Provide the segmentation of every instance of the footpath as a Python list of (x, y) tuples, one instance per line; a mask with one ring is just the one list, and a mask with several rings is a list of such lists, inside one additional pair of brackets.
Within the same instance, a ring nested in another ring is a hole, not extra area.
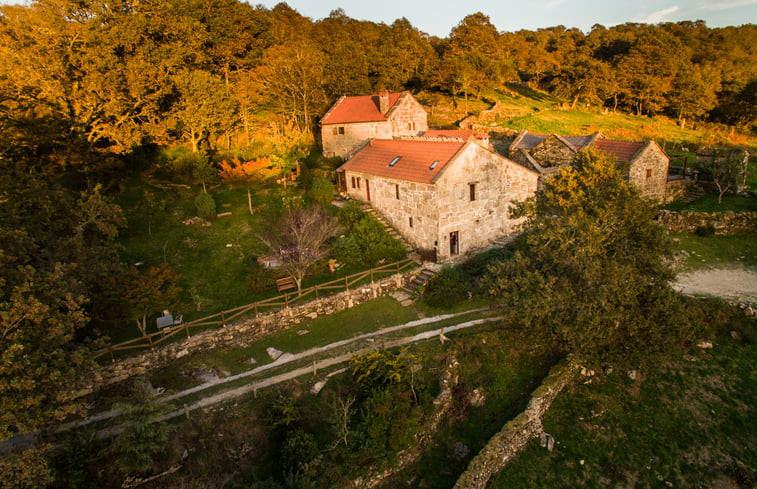
[[(206, 408), (278, 384), (308, 375), (317, 376), (319, 372), (347, 363), (352, 355), (379, 348), (389, 349), (435, 338), (446, 340), (445, 334), (501, 320), (501, 317), (486, 317), (450, 324), (446, 323), (463, 316), (486, 313), (487, 307), (450, 314), (446, 314), (417, 320), (400, 325), (389, 327), (294, 354), (284, 353), (273, 362), (230, 376), (216, 379), (179, 392), (158, 396), (157, 401), (178, 404), (177, 400), (188, 399), (182, 406), (163, 416), (162, 421), (188, 415), (193, 411)], [(113, 409), (60, 425), (54, 430), (55, 434), (95, 423), (100, 423), (117, 418), (124, 413), (119, 409)], [(0, 453), (29, 447), (40, 434), (35, 432), (16, 436), (0, 444)], [(123, 424), (114, 424), (96, 431), (99, 439), (116, 435), (125, 429)], [(397, 338), (397, 333), (412, 329), (422, 329), (419, 333)], [(345, 370), (342, 368), (325, 374), (319, 382), (324, 384), (329, 377)], [(438, 327), (444, 321), (445, 327)]]

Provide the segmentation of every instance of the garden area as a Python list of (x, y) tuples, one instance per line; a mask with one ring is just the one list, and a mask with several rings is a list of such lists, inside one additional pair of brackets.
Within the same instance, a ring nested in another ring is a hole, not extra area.
[[(160, 151), (154, 156), (149, 169), (122, 182), (116, 198), (126, 217), (127, 225), (119, 234), (121, 259), (128, 267), (132, 285), (152, 277), (152, 287), (134, 285), (132, 294), (115, 292), (110, 295), (111, 301), (99, 305), (92, 328), (116, 343), (139, 336), (157, 331), (155, 319), (165, 309), (184, 322), (280, 295), (276, 280), (301, 272), (300, 288), (339, 279), (377, 266), (402, 259), (407, 254), (401, 243), (391, 237), (377, 220), (362, 213), (356, 203), (349, 203), (341, 210), (331, 204), (335, 196), (332, 178), (335, 162), (298, 148), (279, 158), (257, 154), (248, 155), (192, 153), (178, 149)], [(298, 245), (287, 241), (285, 224), (296, 215), (298, 219), (307, 214), (319, 218), (321, 239), (312, 262), (293, 269), (282, 263), (280, 251)], [(145, 297), (149, 292), (154, 301)]]

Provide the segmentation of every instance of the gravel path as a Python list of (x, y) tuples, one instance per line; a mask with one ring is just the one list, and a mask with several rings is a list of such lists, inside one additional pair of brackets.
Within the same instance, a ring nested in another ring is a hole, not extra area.
[(735, 268), (731, 269), (715, 269), (699, 270), (680, 274), (673, 285), (675, 289), (687, 294), (710, 296), (746, 303), (757, 303), (757, 271), (743, 268)]

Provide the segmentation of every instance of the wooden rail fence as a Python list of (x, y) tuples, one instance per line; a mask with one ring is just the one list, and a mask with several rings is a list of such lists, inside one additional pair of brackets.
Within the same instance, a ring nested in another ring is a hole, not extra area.
[(115, 361), (114, 353), (118, 352), (150, 348), (152, 351), (157, 346), (165, 343), (178, 334), (183, 333), (190, 339), (192, 329), (220, 326), (225, 327), (229, 322), (249, 314), (253, 314), (257, 317), (260, 312), (269, 312), (298, 303), (314, 300), (344, 290), (348, 291), (350, 287), (367, 278), (372, 282), (377, 278), (400, 273), (416, 263), (411, 258), (378, 267), (304, 289), (298, 292), (294, 291), (259, 301), (190, 321), (120, 343), (108, 346), (94, 352), (94, 360), (110, 354), (111, 362)]

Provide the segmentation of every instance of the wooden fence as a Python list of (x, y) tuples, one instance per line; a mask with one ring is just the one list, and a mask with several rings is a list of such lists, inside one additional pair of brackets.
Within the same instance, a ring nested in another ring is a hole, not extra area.
[(252, 314), (256, 316), (262, 312), (269, 312), (298, 303), (315, 300), (328, 295), (346, 290), (358, 283), (369, 278), (371, 282), (378, 278), (402, 272), (415, 264), (414, 260), (406, 259), (397, 262), (385, 265), (307, 288), (252, 303), (173, 326), (164, 328), (163, 330), (103, 348), (94, 352), (94, 358), (97, 359), (106, 355), (110, 355), (111, 361), (115, 361), (114, 353), (149, 348), (153, 351), (156, 346), (167, 343), (175, 336), (184, 333), (188, 339), (192, 336), (190, 331), (200, 328), (206, 329), (219, 326), (224, 327), (230, 322), (243, 316)]

